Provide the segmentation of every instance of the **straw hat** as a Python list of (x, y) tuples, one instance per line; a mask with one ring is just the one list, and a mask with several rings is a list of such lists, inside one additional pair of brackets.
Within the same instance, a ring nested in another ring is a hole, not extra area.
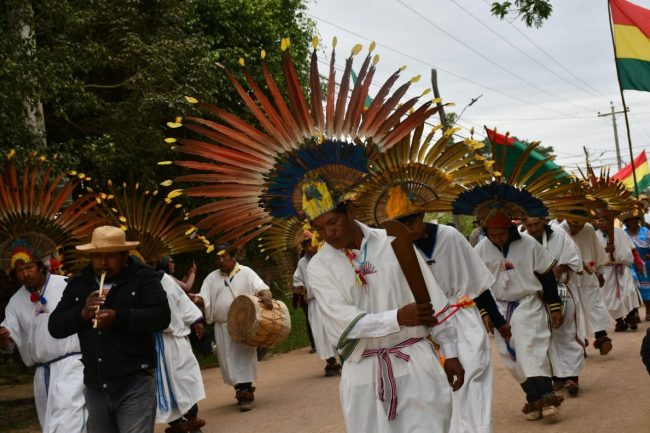
[(135, 241), (126, 241), (125, 233), (120, 228), (111, 226), (100, 226), (93, 231), (91, 243), (76, 246), (76, 249), (83, 252), (92, 253), (104, 253), (126, 251), (133, 249), (139, 245), (139, 242)]

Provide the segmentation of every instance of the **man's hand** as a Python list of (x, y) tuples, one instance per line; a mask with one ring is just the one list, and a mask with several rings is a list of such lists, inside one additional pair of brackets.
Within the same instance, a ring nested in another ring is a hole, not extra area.
[(551, 319), (551, 324), (553, 328), (559, 328), (563, 323), (563, 315), (561, 311), (554, 311), (550, 313)]
[(306, 290), (304, 286), (292, 286), (292, 294), (305, 296)]
[(95, 315), (97, 325), (96, 328), (99, 329), (106, 329), (111, 328), (116, 316), (115, 310), (110, 309), (103, 309), (98, 311)]
[(586, 263), (583, 263), (583, 269), (586, 273), (590, 275), (594, 273), (595, 271), (591, 266)]
[(0, 326), (0, 349), (5, 350), (10, 345), (11, 339), (10, 337), (11, 333), (8, 328)]
[(498, 328), (499, 335), (500, 334), (506, 343), (507, 344), (509, 343), (512, 335), (511, 333), (511, 329), (510, 324), (506, 323), (502, 325)]
[(445, 360), (444, 369), (449, 383), (453, 391), (456, 391), (460, 389), (464, 382), (464, 376), (465, 372), (463, 367), (458, 358), (448, 358)]
[(264, 308), (271, 310), (273, 309), (272, 296), (270, 290), (263, 290), (259, 292), (258, 292), (257, 296), (258, 296)]
[(189, 293), (188, 295), (192, 302), (194, 302), (202, 311), (205, 307), (204, 299), (199, 295), (193, 293)]
[(83, 320), (88, 321), (94, 318), (97, 310), (102, 304), (103, 306), (104, 301), (99, 294), (99, 289), (90, 293), (86, 299), (85, 305), (81, 312), (81, 316)]
[(202, 322), (197, 322), (191, 325), (191, 331), (196, 335), (199, 340), (203, 339), (204, 332), (205, 330), (204, 326)]
[(555, 277), (558, 282), (563, 282), (567, 279), (568, 273), (570, 269), (566, 264), (560, 264), (562, 265), (557, 265), (553, 270)]
[(431, 302), (419, 304), (415, 303), (408, 304), (400, 308), (397, 312), (397, 320), (399, 325), (408, 326), (417, 326), (421, 325), (432, 326), (437, 322), (434, 316), (434, 312)]
[(494, 335), (494, 326), (492, 321), (489, 315), (485, 314), (481, 316), (484, 326), (489, 335)]

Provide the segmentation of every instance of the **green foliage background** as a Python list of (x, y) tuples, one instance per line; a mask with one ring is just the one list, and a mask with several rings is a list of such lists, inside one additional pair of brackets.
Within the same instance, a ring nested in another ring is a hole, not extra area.
[[(87, 0), (5, 0), (6, 7), (0, 13), (0, 84), (0, 150), (4, 153), (12, 148), (25, 152), (35, 150), (48, 156), (58, 155), (62, 168), (79, 169), (91, 175), (101, 183), (108, 179), (130, 182), (138, 181), (147, 188), (171, 176), (173, 167), (156, 166), (157, 161), (171, 159), (171, 148), (163, 140), (167, 132), (166, 122), (192, 111), (183, 97), (189, 95), (237, 113), (242, 111), (238, 97), (218, 64), (237, 71), (239, 57), (255, 64), (262, 49), (269, 53), (267, 60), (272, 73), (279, 71), (279, 46), (281, 38), (291, 37), (291, 50), (301, 76), (306, 77), (308, 48), (316, 27), (304, 14), (306, 6), (304, 0), (133, 0), (127, 1)], [(43, 107), (46, 145), (25, 125), (26, 107), (36, 107), (40, 102)], [(29, 30), (27, 38), (21, 31)]]

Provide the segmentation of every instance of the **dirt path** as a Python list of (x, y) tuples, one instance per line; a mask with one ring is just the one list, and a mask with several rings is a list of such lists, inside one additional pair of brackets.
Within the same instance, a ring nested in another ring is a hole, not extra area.
[[(495, 373), (493, 408), (495, 433), (556, 433), (575, 433), (650, 432), (650, 379), (640, 360), (639, 348), (649, 322), (644, 322), (636, 332), (612, 333), (615, 348), (608, 356), (601, 356), (592, 348), (588, 349), (588, 356), (581, 380), (581, 395), (576, 398), (566, 397), (560, 416), (553, 420), (532, 422), (526, 421), (520, 411), (524, 401), (523, 391), (503, 367), (493, 348)], [(338, 398), (338, 378), (327, 378), (322, 375), (324, 364), (305, 349), (277, 356), (260, 363), (256, 395), (256, 407), (249, 413), (239, 413), (236, 407), (233, 390), (223, 384), (218, 368), (203, 370), (208, 398), (200, 403), (200, 416), (208, 421), (208, 425), (202, 430), (206, 433), (344, 433), (344, 428)], [(158, 426), (156, 432), (162, 433), (165, 426)]]
[[(644, 322), (636, 332), (612, 333), (615, 348), (608, 356), (601, 356), (591, 348), (581, 380), (581, 395), (576, 398), (567, 397), (556, 420), (527, 422), (520, 411), (525, 397), (519, 386), (504, 368), (494, 350), (494, 397), (493, 401), (494, 431), (498, 433), (610, 433), (617, 432), (625, 433), (650, 432), (650, 379), (640, 360), (639, 348), (649, 322)], [(200, 403), (200, 416), (209, 422), (203, 431), (207, 433), (343, 433), (344, 429), (338, 397), (338, 377), (323, 378), (324, 363), (304, 348), (296, 351), (273, 357), (260, 363), (256, 397), (256, 407), (249, 413), (240, 413), (235, 405), (234, 391), (223, 383), (218, 369), (207, 369), (203, 371), (208, 398)], [(23, 398), (32, 391), (30, 385), (0, 390), (0, 400)], [(32, 426), (19, 429), (21, 433), (38, 433), (38, 422), (34, 419)], [(166, 426), (158, 425), (155, 432), (163, 433)]]

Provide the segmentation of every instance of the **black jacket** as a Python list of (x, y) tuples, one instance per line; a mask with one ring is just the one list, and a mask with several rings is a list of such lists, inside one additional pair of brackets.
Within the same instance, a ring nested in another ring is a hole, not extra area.
[(164, 330), (170, 324), (170, 311), (167, 298), (158, 276), (154, 270), (137, 264), (129, 258), (126, 267), (116, 279), (106, 298), (103, 308), (115, 310), (116, 316), (111, 328), (101, 330), (92, 328), (92, 321), (84, 321), (80, 316), (88, 295), (99, 287), (91, 266), (84, 268), (81, 273), (71, 278), (55, 310), (51, 315), (48, 326), (52, 336), (56, 338), (64, 338), (77, 333), (79, 337), (84, 367), (84, 382), (86, 386), (99, 390), (108, 390), (119, 385), (134, 375), (145, 374), (156, 366), (156, 357), (153, 333)]

